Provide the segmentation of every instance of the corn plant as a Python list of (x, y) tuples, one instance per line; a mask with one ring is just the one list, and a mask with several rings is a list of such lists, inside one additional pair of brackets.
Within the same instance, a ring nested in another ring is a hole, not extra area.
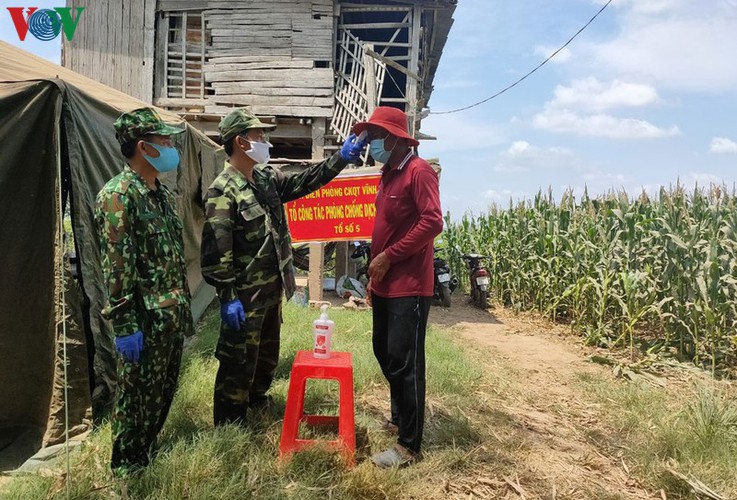
[(569, 190), (557, 204), (551, 192), (540, 192), (531, 200), (510, 204), (505, 208), (493, 204), (487, 212), (478, 215), (466, 214), (456, 221), (447, 213), (444, 237), (451, 267), (460, 278), (468, 275), (461, 255), (473, 252), (488, 255), (492, 292), (498, 302), (518, 310), (537, 310), (554, 320), (565, 319), (590, 342), (634, 348), (637, 335), (645, 332), (660, 347), (673, 347), (683, 356), (714, 371), (735, 365), (737, 350), (737, 198), (723, 187), (697, 188), (690, 192), (678, 185), (662, 189), (654, 200), (644, 193), (632, 198), (623, 191), (613, 191), (597, 198), (585, 192), (578, 202)]

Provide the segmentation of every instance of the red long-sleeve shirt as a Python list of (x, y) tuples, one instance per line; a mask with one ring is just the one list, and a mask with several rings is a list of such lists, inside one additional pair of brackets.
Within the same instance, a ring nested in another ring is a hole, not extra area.
[(372, 291), (377, 295), (383, 297), (432, 296), (434, 283), (433, 256), (433, 239), (442, 231), (443, 223), (439, 194), (439, 180), (437, 174), (425, 160), (413, 155), (397, 168), (384, 167), (376, 199), (377, 212), (372, 237), (371, 253), (373, 257), (385, 252), (392, 265), (381, 281), (371, 280)]

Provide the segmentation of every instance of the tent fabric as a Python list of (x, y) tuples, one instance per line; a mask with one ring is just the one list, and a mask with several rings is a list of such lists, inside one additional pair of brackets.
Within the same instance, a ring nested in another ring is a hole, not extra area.
[[(69, 436), (78, 436), (92, 429), (91, 401), (91, 390), (89, 381), (88, 358), (83, 315), (83, 295), (79, 281), (73, 278), (70, 267), (66, 266), (63, 271), (64, 300), (57, 300), (55, 317), (57, 326), (56, 335), (56, 349), (53, 387), (49, 411), (49, 417), (42, 443), (44, 447), (63, 443), (66, 437), (66, 408), (69, 412), (68, 419), (70, 423)], [(57, 262), (61, 262), (62, 257), (57, 243)], [(64, 364), (65, 356), (67, 365), (66, 380), (64, 376)], [(68, 407), (64, 404), (66, 400), (70, 401)]]
[[(56, 384), (54, 370), (57, 347), (55, 297), (64, 279), (54, 279), (54, 247), (57, 224), (57, 172), (62, 171), (62, 184), (69, 189), (67, 201), (81, 273), (81, 287), (66, 286), (68, 312), (88, 303), (89, 324), (93, 345), (85, 345), (84, 352), (94, 349), (94, 408), (97, 415), (111, 401), (115, 385), (115, 358), (111, 327), (100, 313), (105, 300), (94, 211), (95, 195), (125, 164), (111, 123), (122, 113), (148, 104), (0, 41), (0, 161), (0, 241), (4, 249), (0, 254), (0, 381), (0, 429), (33, 423), (47, 433), (45, 441), (52, 442), (58, 437), (59, 405), (65, 401), (59, 398), (61, 362), (57, 362)], [(182, 159), (179, 169), (160, 178), (174, 192), (183, 222), (188, 279), (193, 295), (193, 314), (197, 320), (215, 294), (202, 280), (198, 261), (202, 222), (202, 188), (214, 179), (223, 165), (224, 154), (214, 142), (169, 111), (157, 110), (165, 121), (186, 127), (186, 132), (175, 137)], [(76, 378), (85, 363), (78, 344), (85, 340), (78, 330), (68, 331), (68, 347), (73, 345), (68, 370), (75, 389), (86, 381)], [(90, 402), (70, 394), (70, 412), (79, 424)], [(73, 323), (81, 324), (78, 315)]]
[(56, 124), (61, 113), (61, 99), (55, 86), (45, 82), (26, 82), (0, 85), (0, 116), (9, 117), (0, 121), (0, 242), (0, 375), (0, 424), (45, 426), (54, 367), (54, 269), (56, 157)]

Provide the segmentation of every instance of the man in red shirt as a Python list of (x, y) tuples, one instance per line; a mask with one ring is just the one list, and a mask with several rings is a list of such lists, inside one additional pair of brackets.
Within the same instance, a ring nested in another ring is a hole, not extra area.
[(425, 393), (425, 333), (433, 289), (433, 239), (442, 231), (443, 223), (439, 197), (439, 182), (437, 174), (427, 162), (412, 151), (419, 143), (408, 134), (406, 113), (392, 107), (377, 107), (368, 121), (355, 124), (354, 131), (357, 135), (367, 130), (371, 156), (383, 165), (376, 203), (377, 212), (372, 238), (372, 260), (369, 267), (369, 298), (373, 306), (373, 349), (382, 371), (389, 383), (391, 396), (391, 419), (386, 427), (398, 431), (398, 441), (395, 446), (372, 457), (372, 462), (381, 467), (405, 466), (419, 458), (424, 421)]

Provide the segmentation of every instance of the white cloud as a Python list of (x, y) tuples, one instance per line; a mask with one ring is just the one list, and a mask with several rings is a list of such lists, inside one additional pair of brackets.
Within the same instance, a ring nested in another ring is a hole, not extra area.
[(677, 126), (662, 128), (642, 119), (617, 117), (602, 111), (620, 108), (642, 107), (658, 103), (660, 99), (656, 89), (650, 85), (630, 82), (618, 79), (605, 83), (594, 77), (574, 80), (568, 85), (556, 85), (553, 99), (545, 104), (544, 109), (533, 117), (533, 125), (540, 129), (560, 133), (570, 133), (586, 136), (605, 137), (615, 139), (650, 139), (671, 136), (681, 134)]
[(552, 155), (565, 156), (569, 156), (573, 153), (569, 149), (561, 147), (555, 147), (543, 148), (532, 145), (526, 141), (521, 140), (519, 141), (514, 141), (507, 150), (502, 155), (502, 156), (513, 159), (522, 158), (535, 158), (544, 157)]
[(570, 167), (577, 162), (572, 151), (566, 148), (558, 147), (548, 147), (546, 148), (535, 146), (524, 140), (520, 140), (512, 142), (508, 149), (499, 154), (497, 162), (493, 168), (494, 171), (500, 173), (513, 173), (526, 172), (531, 170), (550, 169)]
[(482, 193), (483, 198), (489, 202), (494, 203), (503, 207), (507, 207), (511, 199), (514, 202), (528, 199), (531, 197), (529, 193), (522, 191), (511, 190), (509, 189), (497, 190), (491, 189)]
[(737, 153), (737, 143), (727, 138), (721, 137), (714, 137), (711, 142), (710, 149), (710, 153)]
[[(615, 39), (601, 43), (581, 44), (577, 47), (578, 61), (592, 72), (592, 65), (607, 70), (614, 75), (636, 75), (653, 80), (660, 86), (668, 88), (710, 92), (733, 89), (737, 83), (737, 67), (734, 63), (733, 47), (737, 46), (737, 9), (735, 1), (717, 0), (696, 2), (687, 0), (622, 0), (611, 5), (620, 7), (622, 27)], [(587, 61), (585, 55), (590, 53), (593, 61)]]
[(506, 153), (508, 156), (512, 157), (520, 156), (531, 150), (531, 146), (528, 142), (524, 141), (514, 141)]
[(623, 174), (618, 174), (610, 173), (599, 171), (591, 171), (584, 173), (583, 177), (587, 181), (602, 182), (606, 182), (612, 184), (621, 183), (627, 180), (627, 177)]
[(688, 176), (685, 180), (685, 184), (688, 186), (708, 187), (713, 184), (716, 185), (723, 185), (723, 179), (713, 174), (705, 172), (695, 171), (693, 172), (689, 172)]
[[(556, 63), (563, 63), (568, 62), (571, 58), (572, 53), (568, 47), (563, 47), (549, 62)], [(559, 47), (547, 46), (537, 46), (534, 51), (535, 54), (545, 59), (555, 52)]]
[(528, 172), (530, 169), (530, 167), (524, 165), (518, 164), (499, 164), (493, 167), (493, 171), (499, 173), (517, 173)]
[(571, 81), (569, 86), (557, 85), (554, 92), (554, 98), (548, 105), (555, 108), (578, 109), (589, 111), (603, 111), (609, 109), (621, 107), (640, 107), (653, 104), (659, 101), (657, 90), (649, 85), (628, 82), (616, 79), (607, 84), (593, 77)]
[(614, 139), (652, 139), (680, 135), (680, 130), (675, 125), (668, 128), (661, 128), (647, 121), (630, 118), (620, 118), (606, 114), (581, 115), (566, 109), (554, 109), (550, 107), (534, 116), (533, 125), (538, 128), (552, 132), (569, 133), (585, 136), (604, 137)]

